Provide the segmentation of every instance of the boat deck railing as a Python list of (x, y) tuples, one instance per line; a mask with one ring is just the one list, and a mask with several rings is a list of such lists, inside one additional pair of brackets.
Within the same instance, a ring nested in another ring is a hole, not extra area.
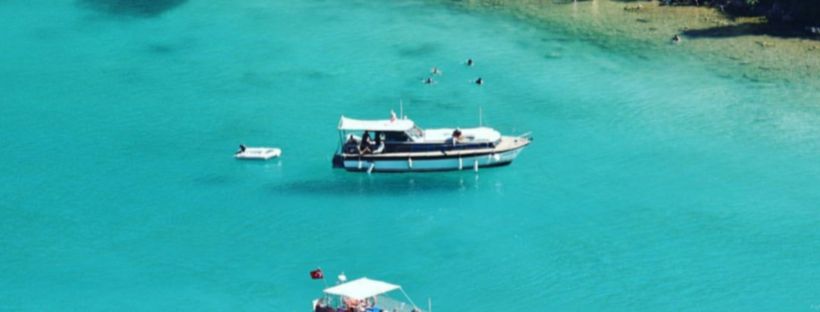
[[(365, 309), (365, 311), (372, 312), (372, 311), (381, 312), (426, 312), (420, 308), (414, 310), (414, 306), (412, 304), (383, 295), (379, 295), (377, 299), (375, 306), (376, 307)], [(332, 307), (337, 307), (342, 308), (340, 301), (329, 296), (322, 299), (329, 306), (330, 311), (338, 311), (338, 309)]]
[[(397, 300), (383, 295), (378, 297), (378, 300), (375, 306), (385, 312), (410, 312), (414, 309), (413, 305), (399, 300)], [(414, 311), (424, 312), (420, 308)]]
[[(414, 157), (437, 156), (461, 156), (459, 155), (469, 156), (475, 154), (498, 153), (520, 148), (524, 147), (530, 143), (532, 137), (520, 136), (513, 137), (504, 135), (498, 143), (491, 147), (489, 146), (481, 148), (467, 149), (445, 150), (438, 149), (433, 151), (409, 152), (385, 152), (378, 154), (364, 154), (365, 156), (372, 157), (377, 159), (383, 157)], [(362, 156), (362, 155), (345, 150), (345, 156)]]

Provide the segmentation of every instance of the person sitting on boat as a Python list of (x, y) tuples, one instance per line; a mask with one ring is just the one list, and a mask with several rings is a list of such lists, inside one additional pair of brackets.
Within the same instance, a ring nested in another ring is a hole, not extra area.
[(324, 299), (319, 299), (314, 310), (316, 312), (335, 312), (336, 310), (332, 307), (326, 303), (325, 299), (323, 298)]
[(359, 153), (361, 154), (372, 153), (371, 146), (371, 142), (368, 129), (367, 131), (366, 129), (364, 133), (363, 133), (361, 141), (359, 147)]
[(385, 311), (376, 307), (377, 301), (377, 297), (373, 296), (375, 297), (370, 297), (365, 299), (361, 302), (360, 307), (359, 307), (361, 311), (370, 312), (380, 312)]
[(356, 145), (358, 143), (354, 135), (350, 134), (348, 135), (348, 139), (345, 144), (347, 145), (350, 144)]
[(354, 312), (358, 311), (358, 310), (361, 305), (361, 301), (353, 298), (346, 297), (342, 300), (346, 308), (346, 311), (350, 312)]
[(460, 142), (462, 137), (462, 133), (459, 129), (455, 129), (453, 132), (451, 137), (446, 140), (446, 143), (450, 144), (455, 145)]
[(376, 148), (373, 151), (374, 154), (378, 154), (382, 152), (384, 150), (385, 146), (384, 142), (383, 141), (383, 134), (379, 132), (376, 132), (375, 137), (375, 144), (374, 144)]
[(245, 152), (246, 148), (247, 147), (243, 144), (240, 144), (239, 146), (239, 150), (234, 154), (240, 154), (244, 152)]
[(346, 142), (344, 143), (343, 148), (346, 153), (354, 153), (358, 152), (358, 142), (354, 136), (355, 135), (349, 134), (348, 133), (348, 138)]

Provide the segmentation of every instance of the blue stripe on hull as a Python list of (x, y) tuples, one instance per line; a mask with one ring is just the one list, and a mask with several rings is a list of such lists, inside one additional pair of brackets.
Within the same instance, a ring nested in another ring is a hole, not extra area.
[(430, 159), (426, 159), (378, 160), (374, 161), (368, 160), (348, 159), (343, 162), (345, 169), (349, 171), (370, 171), (372, 166), (372, 172), (419, 172), (440, 171), (463, 170), (473, 170), (477, 162), (479, 168), (494, 167), (508, 165), (517, 157), (522, 149), (518, 149), (501, 153), (469, 157), (463, 157), (459, 162), (459, 157)]

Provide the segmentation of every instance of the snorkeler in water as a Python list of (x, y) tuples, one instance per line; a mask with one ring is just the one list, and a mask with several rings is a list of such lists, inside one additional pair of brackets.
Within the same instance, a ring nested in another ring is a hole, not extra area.
[(678, 34), (677, 34), (673, 36), (672, 41), (674, 43), (680, 43), (682, 39), (681, 38)]

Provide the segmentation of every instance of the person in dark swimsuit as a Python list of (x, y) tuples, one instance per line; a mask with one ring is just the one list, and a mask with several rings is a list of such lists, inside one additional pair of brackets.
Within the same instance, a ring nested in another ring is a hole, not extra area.
[(681, 38), (678, 34), (677, 34), (673, 36), (672, 41), (674, 43), (680, 43), (682, 39)]
[(369, 135), (369, 131), (365, 130), (362, 137), (359, 147), (359, 153), (362, 154), (372, 153), (371, 144), (371, 140)]

